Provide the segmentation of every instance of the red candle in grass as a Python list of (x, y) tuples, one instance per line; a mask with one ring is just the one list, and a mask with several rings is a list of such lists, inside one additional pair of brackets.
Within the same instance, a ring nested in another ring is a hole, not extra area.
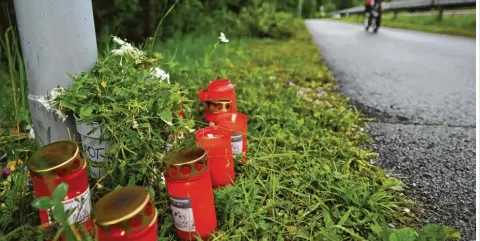
[[(56, 187), (62, 183), (68, 184), (68, 191), (62, 203), (66, 211), (74, 209), (76, 210), (69, 216), (68, 221), (70, 224), (75, 225), (79, 228), (83, 227), (88, 232), (93, 232), (93, 225), (90, 218), (91, 206), (91, 202), (86, 160), (81, 155), (79, 146), (75, 142), (67, 141), (61, 141), (49, 144), (37, 150), (27, 162), (27, 165), (33, 185), (35, 194), (35, 198), (46, 197), (51, 198)], [(42, 226), (48, 229), (53, 222), (52, 211), (40, 210), (39, 212)], [(67, 240), (63, 236), (59, 240)]]
[(228, 185), (233, 183), (235, 179), (234, 162), (232, 153), (230, 132), (226, 131), (214, 126), (210, 126), (199, 130), (195, 133), (197, 145), (207, 151), (207, 161), (209, 161), (212, 184), (214, 188)]
[(217, 228), (217, 221), (214, 200), (213, 190), (211, 180), (209, 163), (206, 161), (207, 153), (203, 149), (197, 147), (193, 148), (185, 148), (178, 151), (169, 152), (165, 158), (165, 169), (164, 174), (171, 207), (174, 224), (176, 228), (176, 232), (180, 240), (197, 240), (198, 237), (206, 241)]
[(223, 104), (223, 108), (217, 111), (209, 111), (208, 108), (205, 112), (205, 117), (207, 121), (212, 122), (214, 121), (216, 116), (217, 116), (225, 111), (231, 113), (236, 113), (237, 109), (235, 90), (229, 79), (219, 79), (210, 82), (209, 86), (205, 89), (201, 89), (199, 93), (199, 98), (200, 102), (205, 103), (215, 103), (219, 104), (219, 102)]
[(242, 155), (240, 163), (245, 165), (247, 153), (247, 124), (248, 118), (246, 115), (239, 113), (223, 113), (218, 115), (215, 119), (214, 123), (220, 127), (221, 129), (226, 130), (230, 132), (231, 139), (232, 153), (234, 155)]

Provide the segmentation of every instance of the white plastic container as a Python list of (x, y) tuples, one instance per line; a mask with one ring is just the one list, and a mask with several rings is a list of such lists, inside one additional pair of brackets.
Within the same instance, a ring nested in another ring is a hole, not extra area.
[[(108, 146), (108, 136), (109, 135), (105, 134), (102, 141), (100, 141), (100, 136), (103, 131), (103, 128), (100, 123), (96, 122), (88, 123), (78, 123), (79, 118), (75, 115), (74, 115), (76, 123), (77, 131), (80, 133), (81, 137), (84, 156), (93, 164), (91, 169), (93, 174), (93, 178), (98, 178), (102, 174), (100, 168), (94, 166), (100, 162), (104, 162), (106, 158), (104, 156)], [(99, 127), (95, 131), (89, 134), (93, 129)]]

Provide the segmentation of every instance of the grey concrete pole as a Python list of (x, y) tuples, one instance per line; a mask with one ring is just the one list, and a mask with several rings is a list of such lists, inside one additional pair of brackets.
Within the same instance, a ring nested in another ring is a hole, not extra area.
[(79, 140), (79, 135), (76, 130), (74, 119), (70, 115), (64, 123), (53, 112), (48, 110), (38, 101), (38, 97), (45, 96), (54, 88), (59, 86), (65, 88), (74, 83), (66, 74), (90, 71), (98, 57), (92, 5), (91, 0), (14, 0), (14, 4), (19, 32), (23, 56), (28, 79), (29, 93), (29, 104), (32, 117), (32, 122), (38, 145), (43, 145), (62, 140)]

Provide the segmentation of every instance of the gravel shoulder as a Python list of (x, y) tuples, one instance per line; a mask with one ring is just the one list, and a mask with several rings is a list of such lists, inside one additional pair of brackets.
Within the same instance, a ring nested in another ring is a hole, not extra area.
[(408, 125), (384, 123), (369, 123), (369, 132), (373, 137), (372, 146), (380, 154), (376, 164), (390, 170), (391, 174), (401, 178), (408, 185), (407, 194), (419, 201), (420, 207), (417, 213), (424, 224), (429, 222), (447, 224), (458, 228), (465, 240), (475, 240), (475, 164), (475, 128), (436, 126)]

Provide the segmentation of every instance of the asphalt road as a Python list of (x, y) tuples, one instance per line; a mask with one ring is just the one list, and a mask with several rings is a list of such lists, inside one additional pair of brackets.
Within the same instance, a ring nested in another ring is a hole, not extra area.
[(413, 31), (383, 28), (376, 34), (366, 32), (362, 25), (329, 20), (306, 20), (307, 25), (314, 40), (341, 87), (341, 91), (347, 96), (368, 115), (375, 118), (375, 122), (369, 123), (369, 132), (373, 137), (372, 145), (379, 154), (377, 164), (388, 169), (394, 175), (400, 177), (408, 186), (407, 194), (419, 201), (421, 208), (417, 215), (427, 222), (439, 223), (452, 226), (460, 230), (465, 240), (475, 240), (475, 60), (475, 39), (417, 32)]

